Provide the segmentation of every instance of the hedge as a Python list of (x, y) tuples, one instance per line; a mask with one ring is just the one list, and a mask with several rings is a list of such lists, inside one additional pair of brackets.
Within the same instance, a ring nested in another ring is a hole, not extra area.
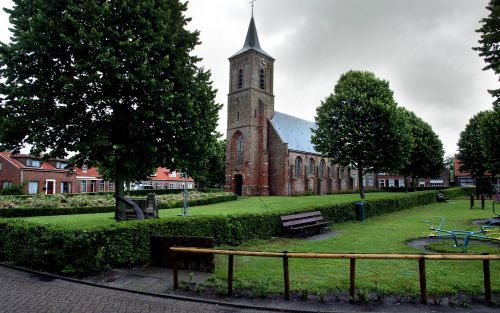
[[(68, 229), (57, 226), (36, 224), (14, 219), (0, 219), (0, 260), (40, 270), (76, 275), (84, 275), (98, 272), (110, 267), (136, 265), (149, 261), (149, 235), (171, 235), (212, 236), (217, 244), (238, 244), (249, 239), (267, 239), (271, 237), (284, 235), (279, 217), (283, 215), (318, 210), (330, 221), (336, 223), (354, 220), (354, 202), (348, 203), (316, 206), (300, 209), (275, 211), (256, 214), (178, 217), (140, 221), (123, 222), (107, 228), (99, 227), (84, 230)], [(424, 192), (412, 193), (403, 198), (391, 198), (366, 202), (366, 216), (369, 217), (436, 202), (434, 190)], [(443, 191), (450, 198), (468, 194), (463, 189), (455, 188)]]
[[(114, 212), (115, 208), (114, 206), (104, 206), (100, 207), (83, 207), (61, 208), (54, 208), (50, 207), (44, 208), (10, 208), (0, 209), (0, 217), (6, 218), (19, 217), (41, 216), (58, 215), (84, 214), (95, 213)], [(205, 199), (189, 200), (189, 206), (197, 206), (232, 201), (238, 198), (234, 195), (224, 195)], [(182, 201), (178, 201), (171, 203), (161, 203), (158, 205), (158, 209), (166, 209), (182, 207)]]

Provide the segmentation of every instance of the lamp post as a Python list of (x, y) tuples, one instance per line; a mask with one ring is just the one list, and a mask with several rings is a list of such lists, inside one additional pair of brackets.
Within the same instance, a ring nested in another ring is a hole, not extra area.
[(184, 176), (184, 181), (183, 200), (183, 211), (182, 216), (189, 216), (188, 210), (189, 210), (188, 196), (187, 183), (187, 173), (185, 170), (182, 175)]

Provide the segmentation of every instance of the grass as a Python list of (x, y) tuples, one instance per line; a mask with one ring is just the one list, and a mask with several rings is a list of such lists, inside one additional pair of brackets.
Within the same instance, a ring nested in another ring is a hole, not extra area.
[[(277, 196), (240, 198), (239, 200), (216, 204), (193, 207), (189, 209), (190, 215), (223, 215), (253, 213), (260, 213), (268, 211), (283, 210), (292, 210), (301, 208), (334, 203), (352, 202), (360, 199), (358, 194), (344, 194), (342, 195), (312, 196), (296, 197)], [(32, 217), (24, 218), (23, 219), (31, 222), (43, 224), (52, 224), (61, 226), (81, 229), (98, 226), (109, 227), (116, 225), (114, 218), (114, 213), (95, 213), (93, 214), (86, 214)], [(366, 193), (366, 200), (374, 200), (391, 197), (405, 197), (405, 193), (397, 193), (382, 192), (378, 193)], [(181, 212), (181, 208), (159, 210), (160, 218), (167, 218), (179, 215)]]
[[(391, 253), (421, 253), (421, 251), (406, 244), (408, 240), (426, 236), (429, 232), (428, 226), (420, 221), (442, 216), (446, 218), (445, 229), (465, 229), (474, 230), (479, 228), (471, 220), (491, 217), (491, 210), (470, 210), (468, 201), (456, 200), (448, 203), (434, 204), (371, 218), (362, 222), (352, 222), (335, 225), (331, 228), (338, 235), (321, 241), (312, 241), (304, 239), (290, 239), (278, 238), (268, 241), (257, 241), (238, 246), (243, 250), (269, 251), (318, 252), (332, 252)], [(415, 295), (419, 292), (418, 262), (402, 260), (358, 260), (356, 275), (357, 288), (364, 290), (383, 290), (387, 293)], [(347, 290), (349, 285), (349, 260), (289, 259), (291, 290), (306, 290), (310, 293), (320, 294), (337, 289)], [(426, 265), (429, 294), (453, 294), (460, 292), (474, 294), (483, 293), (482, 261), (427, 261)], [(235, 257), (234, 279), (241, 281), (245, 286), (256, 289), (263, 280), (269, 280), (272, 292), (283, 293), (282, 260), (277, 258)], [(500, 261), (491, 261), (490, 265), (493, 292), (500, 292)], [(226, 280), (227, 256), (216, 256), (216, 277)], [(500, 249), (471, 242), (469, 252), (478, 253), (486, 252), (500, 254)]]

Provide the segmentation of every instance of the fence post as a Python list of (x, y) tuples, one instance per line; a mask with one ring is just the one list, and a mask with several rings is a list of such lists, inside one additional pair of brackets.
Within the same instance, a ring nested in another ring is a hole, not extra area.
[(232, 296), (233, 286), (233, 271), (234, 255), (230, 254), (228, 256), (228, 282), (227, 280), (228, 286), (228, 296)]
[(284, 288), (285, 300), (289, 300), (290, 299), (289, 288), (289, 271), (288, 260), (287, 251), (283, 251), (284, 255), (283, 256), (283, 263), (284, 283)]
[(420, 283), (421, 303), (423, 304), (427, 304), (427, 299), (426, 280), (425, 260), (424, 256), (419, 259), (419, 273)]
[(473, 209), (474, 205), (474, 195), (472, 192), (470, 195), (470, 209)]
[(171, 251), (172, 268), (173, 272), (173, 278), (174, 290), (178, 289), (178, 273), (176, 251)]
[(350, 299), (351, 301), (355, 301), (355, 266), (356, 260), (355, 258), (351, 258), (350, 261)]
[(485, 205), (485, 198), (484, 194), (481, 194), (481, 209), (483, 209), (484, 211)]
[[(489, 260), (483, 260), (483, 268), (484, 280), (485, 298), (485, 302), (487, 303), (491, 303), (491, 288), (490, 273)], [(484, 255), (488, 255), (488, 253), (484, 253)]]

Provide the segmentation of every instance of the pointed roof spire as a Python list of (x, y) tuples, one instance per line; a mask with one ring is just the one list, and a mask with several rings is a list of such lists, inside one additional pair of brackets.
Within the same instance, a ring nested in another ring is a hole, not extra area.
[(254, 20), (253, 15), (252, 15), (248, 29), (246, 38), (244, 44), (243, 48), (241, 49), (232, 56), (233, 57), (237, 55), (241, 54), (249, 50), (253, 50), (258, 52), (268, 57), (273, 58), (263, 50), (260, 46), (260, 45), (256, 28)]

